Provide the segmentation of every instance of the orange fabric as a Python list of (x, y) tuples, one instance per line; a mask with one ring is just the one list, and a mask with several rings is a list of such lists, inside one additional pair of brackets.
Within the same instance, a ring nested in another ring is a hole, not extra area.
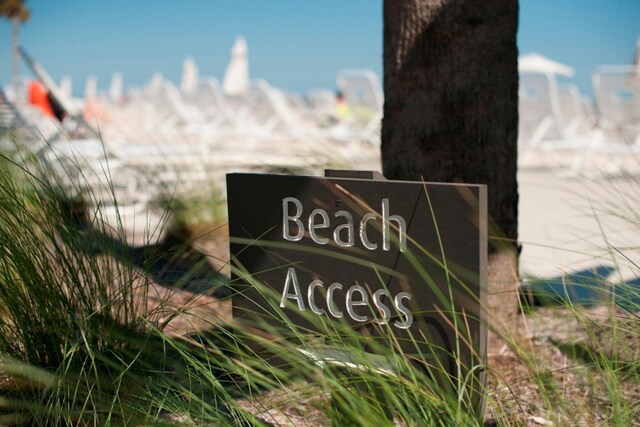
[(38, 81), (31, 81), (28, 89), (29, 103), (39, 108), (44, 115), (52, 117), (56, 117), (53, 110), (48, 99), (48, 93), (45, 87)]

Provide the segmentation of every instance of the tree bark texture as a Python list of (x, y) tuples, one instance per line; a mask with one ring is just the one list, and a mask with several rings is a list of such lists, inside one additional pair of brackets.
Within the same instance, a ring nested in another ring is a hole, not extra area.
[(517, 101), (518, 81), (516, 36), (518, 21), (518, 0), (384, 0), (384, 84), (385, 100), (382, 127), (382, 154), (383, 174), (390, 179), (418, 180), (488, 184), (489, 216), (496, 227), (490, 226), (490, 235), (517, 240), (517, 132), (518, 120)]
[(12, 27), (12, 84), (14, 92), (14, 96), (18, 99), (20, 87), (19, 62), (19, 28), (20, 22), (19, 17), (11, 17)]

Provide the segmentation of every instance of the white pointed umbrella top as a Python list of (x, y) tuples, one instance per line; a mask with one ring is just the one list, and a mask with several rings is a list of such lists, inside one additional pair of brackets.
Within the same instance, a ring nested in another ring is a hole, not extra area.
[(249, 89), (249, 75), (248, 52), (246, 41), (242, 36), (237, 37), (231, 50), (231, 59), (227, 67), (223, 80), (223, 89), (226, 95), (231, 96), (238, 96), (246, 94)]
[(521, 55), (518, 59), (518, 66), (519, 72), (530, 73), (538, 73), (554, 75), (560, 75), (570, 77), (574, 75), (574, 70), (568, 66), (552, 60), (538, 53), (532, 53), (530, 54)]
[(188, 57), (183, 61), (183, 66), (182, 77), (180, 87), (181, 91), (186, 94), (191, 94), (196, 92), (198, 86), (199, 78), (199, 71), (194, 59), (192, 57)]
[(247, 46), (246, 41), (243, 36), (238, 36), (235, 41), (232, 47), (231, 53), (233, 57), (238, 58), (244, 58), (247, 56), (248, 50)]

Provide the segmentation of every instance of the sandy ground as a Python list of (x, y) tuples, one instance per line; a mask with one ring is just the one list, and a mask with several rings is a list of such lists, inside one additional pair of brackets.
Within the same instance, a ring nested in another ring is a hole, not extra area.
[(544, 277), (553, 277), (563, 273), (572, 273), (585, 268), (592, 268), (603, 265), (617, 267), (620, 274), (619, 279), (635, 279), (630, 263), (636, 262), (635, 273), (640, 262), (640, 214), (640, 176), (611, 178), (576, 176), (567, 176), (565, 170), (544, 170), (521, 170), (518, 175), (520, 199), (519, 208), (519, 236), (523, 247), (520, 259), (520, 274)]

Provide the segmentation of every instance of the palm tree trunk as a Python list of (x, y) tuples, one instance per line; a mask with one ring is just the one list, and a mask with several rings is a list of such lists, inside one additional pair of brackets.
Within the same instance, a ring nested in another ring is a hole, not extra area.
[(20, 20), (17, 16), (11, 18), (12, 24), (12, 84), (14, 92), (14, 101), (18, 101), (19, 97), (20, 87), (19, 62), (19, 30)]
[[(384, 175), (390, 179), (417, 180), (487, 184), (490, 244), (488, 313), (505, 320), (517, 313), (518, 253), (516, 249), (518, 202), (517, 177), (518, 80), (516, 36), (518, 21), (518, 0), (384, 0), (384, 85), (385, 99), (381, 149)], [(492, 328), (514, 323), (491, 320)]]
[(385, 97), (382, 139), (383, 174), (390, 179), (420, 180), (488, 184), (489, 216), (496, 226), (493, 233), (515, 241), (517, 237), (517, 217), (518, 197), (516, 177), (518, 106), (517, 96), (518, 84), (516, 34), (518, 23), (518, 0), (384, 0), (384, 87)]

